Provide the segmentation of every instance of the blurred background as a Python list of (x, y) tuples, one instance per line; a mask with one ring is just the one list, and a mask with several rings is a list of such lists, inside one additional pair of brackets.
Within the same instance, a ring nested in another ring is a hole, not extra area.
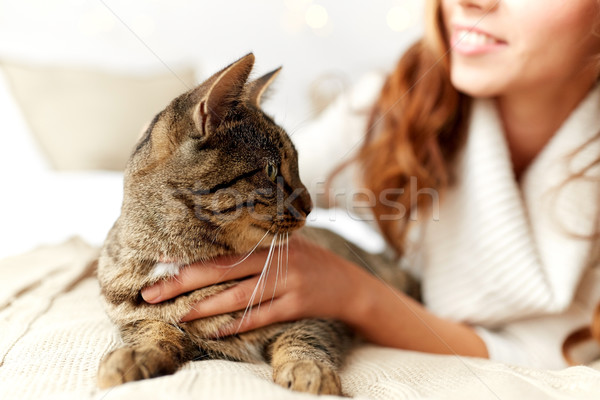
[(240, 0), (218, 1), (167, 0), (0, 0), (0, 213), (0, 258), (24, 251), (41, 244), (59, 242), (76, 233), (94, 244), (100, 244), (118, 214), (121, 194), (121, 171), (132, 147), (145, 124), (174, 97), (251, 50), (256, 57), (254, 77), (283, 65), (265, 108), (289, 132), (300, 131), (337, 97), (357, 83), (366, 73), (390, 71), (404, 50), (423, 33), (423, 0), (334, 1), (330, 0)]

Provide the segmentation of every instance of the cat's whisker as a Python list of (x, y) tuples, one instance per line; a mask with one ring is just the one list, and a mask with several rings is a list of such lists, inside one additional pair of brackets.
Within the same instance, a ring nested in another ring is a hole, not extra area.
[(184, 283), (178, 278), (178, 275), (173, 275), (173, 279), (180, 284)]
[(286, 265), (285, 276), (284, 287), (287, 288), (288, 269), (289, 263), (289, 232), (286, 232)]
[(265, 238), (270, 232), (270, 230), (267, 230), (263, 236), (253, 248), (240, 260), (234, 263), (234, 264), (222, 266), (220, 267), (229, 268), (234, 267), (242, 263), (243, 262), (255, 251)]
[[(276, 242), (272, 242), (273, 252), (273, 253), (270, 260), (269, 261), (266, 265), (266, 271), (265, 276), (262, 283), (262, 288), (258, 306), (257, 309), (259, 312), (261, 306), (264, 295), (268, 281), (268, 277), (273, 262), (274, 256), (274, 252), (275, 246), (273, 245), (277, 243), (277, 240), (280, 236), (279, 232), (276, 232), (274, 236)], [(263, 272), (265, 272), (265, 268), (263, 266)]]
[(218, 226), (214, 233), (213, 240), (212, 238), (211, 245), (214, 245), (215, 242), (220, 233), (221, 230), (223, 229), (224, 225), (219, 225), (221, 226)]
[(276, 273), (276, 278), (273, 290), (271, 299), (268, 310), (270, 311), (272, 305), (274, 300), (277, 287), (280, 268), (281, 261), (282, 257), (281, 255), (283, 242), (283, 235), (281, 235), (279, 239), (278, 246), (277, 256)]
[(236, 266), (240, 264), (248, 258), (256, 249), (264, 239), (270, 232), (270, 228), (271, 229), (273, 225), (272, 225), (262, 238), (259, 241), (242, 259), (233, 264), (224, 266), (222, 265), (217, 265), (218, 268), (227, 268), (227, 269), (221, 276), (219, 280), (221, 280), (229, 273), (229, 269)]
[(264, 278), (267, 269), (267, 265), (268, 265), (273, 252), (275, 240), (276, 240), (279, 234), (275, 233), (271, 243), (265, 264), (262, 270), (257, 283), (254, 289), (247, 305), (242, 316), (238, 328), (238, 332), (241, 327), (243, 322), (245, 319), (248, 312), (252, 310), (253, 304), (259, 289), (261, 282)]
[(249, 307), (252, 308), (254, 300), (260, 286), (260, 285), (264, 278), (269, 261), (272, 256), (272, 253), (274, 248), (274, 244), (277, 238), (277, 234), (275, 234), (273, 238), (269, 247), (269, 251), (262, 270), (254, 290), (247, 308)]
[(193, 311), (198, 312), (198, 309), (193, 305), (192, 304), (191, 308)]
[[(250, 299), (246, 307), (239, 324), (238, 329), (239, 330), (245, 318), (248, 313), (252, 312), (253, 307), (254, 305), (254, 301), (258, 292), (259, 287), (261, 286), (261, 282), (265, 281), (265, 276), (267, 268), (265, 267), (269, 264), (269, 259), (272, 255), (273, 244), (276, 238), (276, 235), (272, 242), (265, 264), (254, 289)], [(259, 308), (260, 310), (260, 303)]]

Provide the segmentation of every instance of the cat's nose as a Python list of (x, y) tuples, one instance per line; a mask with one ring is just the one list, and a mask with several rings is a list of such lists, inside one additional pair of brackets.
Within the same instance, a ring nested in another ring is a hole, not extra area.
[(300, 195), (296, 198), (292, 204), (294, 208), (304, 214), (305, 218), (312, 210), (313, 206), (311, 198), (309, 193), (305, 186), (303, 187)]

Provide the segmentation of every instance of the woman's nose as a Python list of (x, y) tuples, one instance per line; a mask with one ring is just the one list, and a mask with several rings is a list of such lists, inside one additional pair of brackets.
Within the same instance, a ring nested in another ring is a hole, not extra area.
[(459, 0), (460, 5), (466, 8), (477, 9), (485, 12), (489, 12), (497, 8), (501, 0)]

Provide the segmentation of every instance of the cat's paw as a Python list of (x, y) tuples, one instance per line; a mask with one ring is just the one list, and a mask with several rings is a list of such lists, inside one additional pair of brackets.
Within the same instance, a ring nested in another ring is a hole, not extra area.
[(175, 372), (177, 366), (170, 360), (165, 360), (160, 351), (152, 348), (141, 349), (127, 348), (120, 348), (108, 354), (102, 361), (99, 368), (97, 380), (99, 388), (103, 389), (119, 385), (127, 382), (150, 378)]
[(275, 368), (273, 374), (274, 382), (284, 387), (297, 391), (305, 392), (317, 394), (342, 395), (341, 384), (340, 378), (334, 368), (316, 360), (303, 360), (299, 361), (290, 361)]

